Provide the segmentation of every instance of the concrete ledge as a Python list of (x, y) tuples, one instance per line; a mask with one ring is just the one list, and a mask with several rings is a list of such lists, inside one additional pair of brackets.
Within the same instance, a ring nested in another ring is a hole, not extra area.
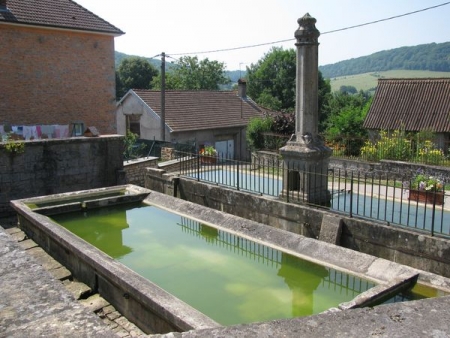
[(417, 280), (419, 274), (413, 274), (402, 277), (397, 278), (387, 283), (382, 285), (378, 285), (362, 293), (349, 302), (343, 303), (339, 305), (339, 309), (344, 310), (355, 308), (359, 308), (377, 305), (391, 298), (401, 292), (406, 291), (412, 288)]
[(165, 335), (156, 335), (151, 337), (182, 338), (193, 338), (206, 337), (210, 338), (229, 337), (309, 337), (313, 338), (322, 337), (403, 337), (407, 338), (416, 337), (450, 337), (450, 322), (447, 315), (450, 304), (450, 297), (439, 298), (377, 306), (373, 308), (354, 309), (346, 311), (333, 312), (317, 315), (286, 320), (280, 320), (262, 323), (225, 327), (209, 330), (200, 330), (181, 333), (172, 333)]

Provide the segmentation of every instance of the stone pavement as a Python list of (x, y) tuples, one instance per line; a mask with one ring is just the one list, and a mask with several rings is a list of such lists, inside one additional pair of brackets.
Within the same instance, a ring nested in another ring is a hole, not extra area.
[(49, 256), (32, 241), (26, 238), (24, 233), (17, 228), (4, 229), (0, 226), (0, 337), (127, 337), (146, 336), (143, 332), (127, 320), (111, 305), (97, 294), (91, 294), (91, 290), (85, 285), (71, 280), (70, 272)]

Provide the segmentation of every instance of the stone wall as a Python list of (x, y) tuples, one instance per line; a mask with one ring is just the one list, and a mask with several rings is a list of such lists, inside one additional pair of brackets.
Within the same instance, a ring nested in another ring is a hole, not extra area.
[(174, 148), (164, 147), (162, 147), (161, 150), (161, 161), (168, 161), (173, 159), (174, 158), (174, 154), (175, 150)]
[(342, 231), (340, 241), (341, 246), (420, 269), (448, 277), (450, 277), (450, 240), (410, 231), (404, 228), (389, 226), (381, 222), (370, 221), (344, 216), (321, 209), (291, 203), (287, 203), (275, 198), (264, 197), (200, 182), (181, 177), (177, 178), (160, 170), (148, 170), (146, 177), (146, 188), (155, 190), (205, 206), (311, 238), (319, 238), (322, 222), (325, 215), (332, 215), (339, 216), (342, 221)]
[[(389, 160), (382, 160), (376, 163), (370, 162), (339, 158), (331, 156), (329, 164), (329, 169), (345, 171), (351, 171), (355, 174), (365, 175), (366, 174), (375, 174), (380, 175), (385, 178), (400, 180), (408, 180), (414, 177), (417, 171), (421, 170), (427, 173), (428, 175), (438, 177), (450, 183), (450, 167), (436, 166), (423, 164)], [(261, 152), (252, 152), (252, 161), (257, 163), (273, 165), (279, 157), (279, 154), (272, 152)]]
[(126, 183), (141, 186), (143, 187), (145, 184), (145, 176), (146, 168), (157, 168), (158, 157), (145, 157), (147, 158), (142, 158), (134, 160), (124, 161), (124, 170), (126, 174)]
[(48, 140), (25, 141), (25, 152), (20, 154), (11, 154), (5, 148), (5, 143), (0, 143), (0, 218), (15, 214), (9, 205), (9, 201), (29, 197), (111, 186), (124, 183), (121, 178), (123, 171), (123, 137), (116, 135), (102, 137), (89, 138), (52, 139)]

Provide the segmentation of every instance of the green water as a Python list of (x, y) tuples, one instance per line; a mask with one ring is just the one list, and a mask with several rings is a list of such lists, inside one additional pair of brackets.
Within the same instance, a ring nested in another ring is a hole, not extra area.
[(350, 300), (360, 293), (374, 286), (374, 284), (344, 273), (299, 259), (293, 256), (271, 248), (207, 226), (197, 222), (149, 205), (130, 205), (54, 216), (54, 220), (130, 268), (223, 325), (264, 321), (316, 314)]

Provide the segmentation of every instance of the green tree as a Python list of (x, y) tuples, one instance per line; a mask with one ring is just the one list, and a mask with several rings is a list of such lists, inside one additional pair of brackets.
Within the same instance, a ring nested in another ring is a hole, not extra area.
[[(187, 90), (219, 90), (221, 85), (225, 85), (230, 83), (229, 78), (225, 76), (225, 64), (217, 61), (211, 61), (207, 58), (199, 61), (197, 57), (185, 56), (187, 57), (181, 57), (174, 67), (170, 71), (166, 72), (166, 82), (165, 80), (166, 89)], [(153, 88), (161, 88), (161, 76), (160, 74), (153, 79)]]
[(246, 135), (247, 143), (250, 149), (254, 150), (258, 150), (267, 148), (266, 142), (266, 138), (264, 137), (264, 133), (271, 131), (273, 120), (271, 117), (266, 117), (262, 118), (256, 117), (250, 120), (247, 128)]
[(145, 58), (132, 56), (128, 58), (122, 59), (117, 71), (116, 82), (118, 78), (119, 87), (116, 84), (116, 95), (119, 97), (123, 95), (123, 94), (130, 89), (150, 89), (153, 78), (158, 75), (158, 70), (148, 62)]
[[(296, 54), (294, 49), (285, 50), (279, 47), (274, 47), (255, 64), (251, 64), (247, 69), (247, 76), (248, 80), (247, 91), (248, 95), (260, 105), (275, 111), (291, 112), (295, 110), (296, 68)], [(319, 71), (318, 78), (318, 96), (319, 116), (322, 115), (322, 107), (326, 102), (331, 91), (329, 80), (325, 80)]]
[(255, 64), (251, 64), (247, 69), (248, 86), (247, 91), (248, 95), (260, 105), (273, 110), (289, 110), (293, 111), (295, 107), (295, 89), (296, 67), (296, 55), (293, 49), (284, 50), (282, 47), (274, 47)]
[(118, 72), (116, 69), (115, 73), (116, 91), (116, 99), (119, 100), (123, 97), (126, 92), (126, 90), (123, 85)]
[(336, 92), (333, 97), (330, 103), (334, 111), (330, 114), (325, 122), (326, 125), (325, 134), (327, 141), (335, 144), (339, 144), (345, 148), (345, 155), (350, 156), (358, 156), (367, 136), (367, 130), (363, 128), (363, 123), (371, 104), (372, 100), (367, 98), (361, 93), (355, 96), (340, 92)]

